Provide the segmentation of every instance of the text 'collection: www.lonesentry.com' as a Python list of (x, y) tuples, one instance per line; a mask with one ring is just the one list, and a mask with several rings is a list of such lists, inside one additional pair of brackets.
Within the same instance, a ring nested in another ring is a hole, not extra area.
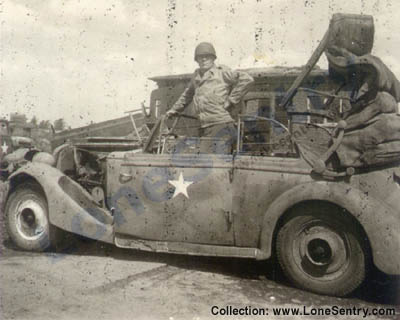
[(238, 307), (229, 305), (219, 306), (213, 305), (210, 310), (211, 314), (217, 316), (311, 316), (317, 316), (321, 317), (326, 316), (339, 316), (348, 317), (365, 318), (375, 316), (396, 316), (396, 309), (388, 307), (384, 308), (356, 307), (357, 306), (349, 307), (345, 307), (333, 305), (334, 306), (320, 307), (301, 306), (295, 307), (274, 307), (264, 308), (248, 306)]

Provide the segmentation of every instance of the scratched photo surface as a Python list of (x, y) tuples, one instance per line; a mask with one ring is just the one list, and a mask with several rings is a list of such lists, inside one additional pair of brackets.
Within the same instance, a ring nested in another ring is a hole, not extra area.
[(223, 316), (234, 319), (398, 319), (400, 315), (400, 81), (399, 1), (281, 0), (108, 0), (0, 0), (0, 319), (211, 319)]

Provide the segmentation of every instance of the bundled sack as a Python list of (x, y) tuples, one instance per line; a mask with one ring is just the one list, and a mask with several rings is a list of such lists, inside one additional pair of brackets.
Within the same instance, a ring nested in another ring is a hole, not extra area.
[(385, 92), (379, 92), (376, 98), (357, 113), (353, 113), (346, 118), (347, 126), (343, 140), (336, 151), (342, 166), (347, 167), (359, 167), (385, 163), (399, 160), (400, 152), (400, 115), (397, 114), (397, 103), (391, 95)]
[(344, 48), (332, 46), (326, 51), (330, 70), (330, 75), (352, 86), (352, 98), (351, 109), (342, 115), (347, 124), (342, 142), (336, 151), (342, 167), (359, 167), (384, 164), (400, 160), (400, 116), (397, 115), (400, 98), (400, 83), (391, 71), (379, 58), (369, 54), (358, 56)]

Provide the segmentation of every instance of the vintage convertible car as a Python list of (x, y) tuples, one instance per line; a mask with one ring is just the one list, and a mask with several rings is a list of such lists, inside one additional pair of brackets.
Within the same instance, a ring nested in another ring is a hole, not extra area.
[(5, 208), (9, 234), (18, 246), (24, 249), (41, 251), (49, 248), (57, 239), (58, 228), (121, 247), (152, 251), (197, 255), (267, 259), (275, 252), (284, 271), (295, 285), (319, 293), (342, 296), (348, 294), (360, 285), (371, 261), (383, 272), (390, 274), (400, 274), (400, 239), (399, 194), (400, 173), (397, 164), (377, 169), (335, 172), (328, 170), (319, 175), (295, 145), (292, 153), (255, 156), (242, 151), (232, 154), (203, 154), (195, 152), (199, 139), (172, 138), (174, 153), (144, 153), (133, 151), (112, 152), (106, 155), (74, 145), (65, 145), (56, 152), (56, 168), (40, 161), (28, 163), (8, 177), (10, 187)]
[[(174, 134), (174, 125), (167, 131), (164, 116), (159, 119), (142, 148), (119, 141), (113, 141), (120, 151), (109, 152), (110, 141), (101, 143), (95, 140), (60, 146), (53, 154), (54, 161), (34, 159), (8, 177), (9, 188), (5, 208), (7, 227), (12, 240), (22, 249), (40, 251), (45, 250), (57, 242), (60, 229), (125, 248), (182, 254), (248, 258), (266, 260), (275, 254), (284, 272), (294, 285), (315, 292), (330, 295), (344, 296), (356, 289), (363, 281), (371, 264), (387, 274), (400, 275), (400, 179), (399, 160), (394, 159), (376, 166), (342, 166), (335, 154), (345, 134), (346, 122), (342, 120), (333, 125), (328, 123), (292, 122), (289, 129), (274, 119), (257, 115), (239, 115), (237, 142), (234, 151), (217, 154), (204, 154), (198, 151), (202, 143), (211, 143), (205, 139), (181, 137)], [(319, 56), (315, 54), (283, 103), (288, 102)], [(263, 134), (262, 141), (255, 138)], [(292, 109), (294, 115), (300, 113)], [(218, 139), (210, 142), (218, 144)]]

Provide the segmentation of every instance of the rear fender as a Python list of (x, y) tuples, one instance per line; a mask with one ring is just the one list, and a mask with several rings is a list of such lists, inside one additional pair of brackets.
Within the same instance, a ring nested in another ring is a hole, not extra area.
[(400, 215), (384, 203), (345, 183), (340, 183), (324, 182), (320, 181), (299, 185), (287, 191), (275, 200), (268, 209), (264, 217), (260, 239), (260, 248), (263, 253), (263, 258), (268, 258), (271, 254), (273, 241), (273, 237), (279, 218), (291, 208), (300, 203), (312, 200), (328, 202), (347, 210), (358, 221), (368, 237), (374, 263), (380, 270), (388, 274), (400, 274), (400, 255), (396, 253), (400, 252)]
[[(113, 235), (112, 217), (108, 211), (97, 206), (91, 195), (77, 183), (58, 170), (44, 163), (28, 163), (11, 175), (8, 179), (11, 187), (9, 192), (13, 192), (16, 184), (26, 181), (26, 177), (29, 177), (36, 181), (42, 188), (47, 200), (50, 223), (64, 230), (90, 238), (106, 242), (113, 243), (114, 238)], [(24, 179), (20, 179), (23, 175)]]

